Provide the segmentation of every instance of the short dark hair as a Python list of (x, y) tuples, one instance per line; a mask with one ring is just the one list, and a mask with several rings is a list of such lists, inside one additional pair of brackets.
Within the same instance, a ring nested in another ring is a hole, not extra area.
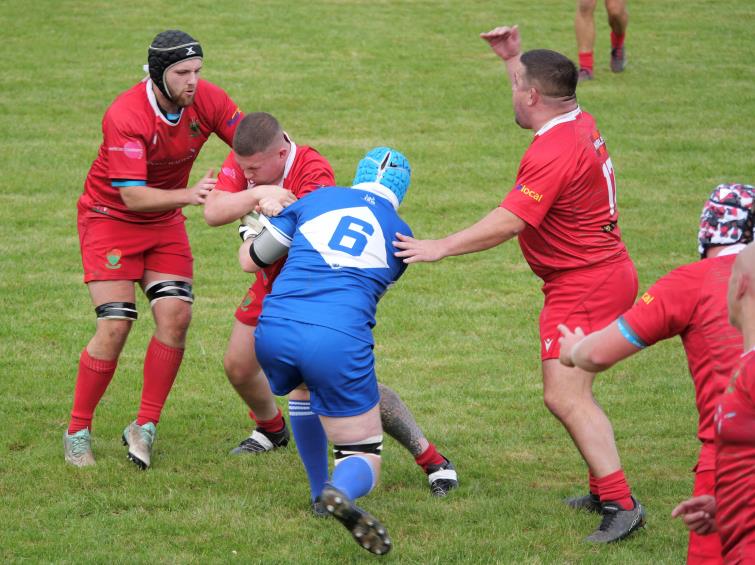
[(545, 96), (557, 98), (574, 98), (578, 79), (578, 72), (574, 63), (567, 57), (560, 53), (545, 49), (537, 49), (525, 52), (521, 57), (521, 62), (525, 69), (526, 80), (531, 83)]
[(245, 157), (251, 156), (268, 149), (282, 134), (282, 129), (276, 118), (269, 114), (264, 112), (254, 112), (246, 115), (239, 123), (235, 132), (232, 143), (234, 151), (238, 154)]

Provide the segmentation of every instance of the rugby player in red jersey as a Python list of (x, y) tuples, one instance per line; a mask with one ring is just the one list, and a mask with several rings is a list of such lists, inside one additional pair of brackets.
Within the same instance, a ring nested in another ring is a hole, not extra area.
[(729, 320), (743, 333), (744, 352), (738, 359), (737, 368), (720, 398), (715, 417), (716, 447), (716, 473), (715, 496), (708, 495), (696, 496), (681, 503), (672, 511), (672, 516), (681, 517), (689, 529), (703, 535), (718, 531), (721, 541), (723, 562), (727, 564), (755, 564), (755, 488), (753, 484), (755, 473), (755, 245), (749, 244), (739, 255), (734, 264), (728, 287)]
[(191, 318), (193, 261), (181, 207), (203, 204), (216, 183), (211, 170), (193, 186), (187, 186), (192, 165), (205, 142), (213, 132), (229, 145), (240, 115), (239, 109), (222, 89), (200, 78), (203, 61), (202, 47), (195, 39), (180, 30), (168, 30), (157, 35), (148, 49), (149, 77), (118, 96), (107, 110), (102, 121), (103, 141), (87, 176), (83, 193), (78, 202), (78, 227), (84, 274), (97, 317), (96, 333), (81, 353), (70, 423), (64, 435), (65, 461), (79, 467), (95, 464), (91, 448), (92, 416), (116, 369), (117, 362), (133, 322), (137, 319), (134, 282), (139, 284), (150, 302), (156, 327), (146, 353), (141, 403), (135, 420), (124, 429), (123, 440), (128, 447), (128, 457), (141, 468), (149, 468), (158, 420), (182, 361), (186, 335)]
[[(269, 213), (277, 213), (281, 208), (321, 187), (335, 185), (334, 173), (328, 161), (313, 148), (297, 144), (285, 133), (276, 119), (267, 112), (248, 113), (240, 122), (233, 139), (233, 150), (224, 162), (214, 191), (208, 196), (204, 211), (206, 221), (213, 226), (225, 225), (260, 207)], [(257, 427), (230, 453), (237, 454), (252, 454), (265, 452), (288, 445), (290, 433), (255, 355), (254, 334), (262, 308), (263, 299), (270, 293), (274, 281), (286, 261), (282, 258), (259, 272), (236, 311), (234, 323), (224, 359), (224, 365), (229, 381), (250, 409), (250, 415)], [(427, 475), (431, 493), (436, 496), (443, 496), (458, 485), (457, 475), (453, 465), (426, 438), (409, 410), (394, 390), (379, 384), (381, 417), (385, 431), (410, 451)], [(327, 466), (323, 470), (317, 449), (327, 446), (325, 434), (316, 415), (310, 410), (308, 393), (296, 390), (289, 395), (289, 416), (296, 443), (312, 482), (313, 502), (327, 477)], [(240, 231), (243, 238), (256, 235), (253, 227), (241, 224)]]
[[(699, 417), (698, 436), (702, 444), (695, 470), (694, 496), (712, 495), (714, 491), (715, 471), (714, 414), (721, 395), (736, 365), (738, 354), (742, 348), (742, 335), (729, 324), (726, 305), (727, 284), (736, 256), (752, 238), (752, 226), (754, 214), (755, 188), (749, 185), (723, 184), (715, 188), (703, 207), (698, 238), (702, 260), (675, 269), (654, 283), (632, 308), (607, 327), (586, 337), (578, 327), (573, 333), (565, 325), (561, 329), (561, 360), (568, 366), (575, 365), (586, 370), (600, 371), (660, 340), (681, 336), (694, 386)], [(717, 535), (701, 535), (691, 530), (687, 558), (688, 564), (708, 564), (720, 562), (721, 544)]]
[(397, 255), (407, 263), (438, 260), (445, 257), (486, 250), (517, 236), (524, 255), (534, 273), (544, 280), (545, 304), (540, 316), (541, 352), (545, 405), (563, 423), (589, 467), (591, 491), (600, 497), (604, 518), (602, 524), (587, 540), (600, 543), (620, 540), (644, 524), (644, 509), (632, 496), (622, 469), (611, 424), (591, 393), (594, 373), (566, 367), (558, 362), (559, 353), (557, 324), (564, 321), (598, 330), (632, 305), (637, 291), (637, 273), (620, 236), (613, 165), (593, 118), (579, 107), (576, 100), (577, 68), (567, 57), (549, 50), (533, 50), (520, 55), (520, 38), (518, 28), (500, 27), (481, 35), (505, 62), (512, 85), (513, 105), (518, 126), (535, 131), (535, 138), (522, 159), (514, 186), (499, 206), (474, 225), (439, 240), (419, 240), (397, 233)]

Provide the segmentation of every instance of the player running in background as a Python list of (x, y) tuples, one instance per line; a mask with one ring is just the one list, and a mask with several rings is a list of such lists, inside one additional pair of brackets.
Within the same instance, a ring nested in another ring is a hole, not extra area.
[(108, 108), (102, 121), (103, 141), (85, 181), (84, 192), (78, 202), (78, 226), (84, 275), (97, 317), (96, 333), (81, 353), (69, 426), (64, 434), (65, 461), (79, 467), (95, 464), (90, 436), (94, 411), (110, 382), (133, 322), (137, 319), (134, 282), (139, 284), (150, 302), (156, 327), (145, 357), (141, 403), (135, 420), (123, 432), (123, 442), (128, 445), (128, 457), (141, 468), (149, 468), (157, 423), (180, 366), (191, 316), (193, 260), (181, 208), (190, 205), (202, 205), (216, 183), (211, 171), (192, 187), (187, 187), (192, 164), (209, 136), (214, 133), (229, 145), (240, 114), (237, 106), (221, 88), (199, 78), (203, 62), (202, 45), (182, 31), (168, 30), (157, 35), (148, 49), (149, 77), (123, 93)]
[[(602, 371), (623, 359), (661, 340), (681, 336), (694, 386), (696, 402), (699, 414), (698, 437), (702, 444), (695, 470), (694, 496), (713, 495), (715, 478), (714, 414), (721, 395), (734, 370), (742, 344), (741, 334), (729, 324), (726, 304), (727, 284), (736, 256), (753, 237), (755, 188), (749, 185), (723, 184), (715, 188), (703, 207), (698, 238), (702, 260), (675, 269), (654, 283), (632, 308), (607, 327), (586, 337), (579, 327), (573, 332), (565, 326), (561, 328), (561, 362), (568, 366), (576, 366), (589, 371)], [(701, 535), (691, 530), (687, 558), (687, 564), (720, 563), (721, 545), (717, 535)], [(583, 508), (599, 511), (596, 496), (590, 495), (583, 500)]]
[[(252, 212), (258, 203), (277, 212), (285, 206), (322, 187), (335, 185), (334, 173), (328, 161), (313, 148), (297, 144), (285, 133), (277, 120), (267, 112), (249, 113), (240, 121), (233, 140), (233, 149), (223, 164), (215, 189), (208, 197), (204, 210), (205, 218), (209, 225), (217, 226), (236, 221), (247, 212)], [(285, 256), (256, 273), (256, 278), (236, 311), (234, 323), (224, 359), (224, 367), (230, 383), (248, 406), (256, 427), (231, 453), (236, 454), (262, 453), (287, 445), (290, 435), (282, 414), (276, 404), (267, 379), (261, 370), (254, 351), (254, 334), (262, 308), (263, 299), (268, 295), (285, 262)], [(379, 384), (381, 414), (385, 430), (409, 451), (426, 474), (433, 496), (443, 496), (459, 484), (454, 466), (426, 438), (409, 410), (394, 390)], [(306, 446), (327, 441), (316, 416), (310, 411), (307, 396), (294, 391), (289, 398), (289, 412), (291, 427), (303, 460), (307, 462)], [(241, 225), (242, 237), (255, 236), (261, 228)]]
[(541, 353), (545, 404), (568, 431), (589, 468), (591, 490), (599, 495), (603, 509), (616, 509), (613, 520), (604, 520), (587, 541), (610, 542), (622, 539), (644, 523), (644, 509), (632, 496), (622, 469), (610, 422), (592, 395), (594, 373), (560, 365), (557, 324), (562, 322), (599, 329), (630, 307), (637, 293), (637, 273), (620, 236), (613, 167), (604, 141), (592, 117), (581, 109), (576, 101), (577, 69), (567, 57), (550, 50), (532, 50), (520, 55), (520, 38), (518, 28), (500, 27), (481, 35), (505, 62), (512, 85), (513, 105), (518, 126), (535, 131), (535, 138), (522, 159), (514, 186), (499, 206), (474, 225), (439, 240), (418, 240), (398, 233), (396, 256), (408, 263), (439, 260), (446, 257), (487, 250), (517, 236), (524, 256), (535, 274), (544, 280), (545, 303), (540, 316)]
[[(575, 19), (575, 30), (578, 50), (579, 66), (579, 81), (592, 80), (594, 75), (594, 59), (593, 54), (595, 39), (595, 32), (594, 13), (597, 0), (577, 0), (577, 9)], [(610, 67), (613, 72), (622, 72), (626, 64), (626, 55), (624, 45), (624, 41), (629, 18), (626, 6), (626, 0), (605, 0), (605, 5), (611, 30), (610, 37), (611, 44)]]
[(728, 287), (729, 319), (742, 332), (744, 339), (744, 353), (738, 357), (737, 368), (720, 398), (715, 418), (716, 446), (716, 474), (715, 497), (709, 495), (697, 496), (683, 502), (673, 510), (672, 516), (682, 517), (688, 528), (702, 535), (718, 530), (721, 540), (723, 562), (743, 565), (755, 563), (755, 489), (753, 483), (755, 464), (755, 245), (749, 244), (739, 255), (734, 264)]
[(256, 239), (247, 240), (238, 251), (243, 270), (254, 273), (287, 254), (288, 258), (265, 304), (255, 335), (256, 353), (275, 394), (282, 395), (305, 387), (311, 400), (309, 409), (319, 417), (328, 439), (334, 443), (335, 469), (327, 485), (327, 444), (318, 444), (321, 473), (311, 477), (312, 465), (307, 467), (311, 485), (329, 513), (336, 517), (352, 534), (358, 544), (375, 554), (386, 554), (391, 548), (391, 540), (378, 520), (355, 505), (354, 500), (368, 494), (377, 484), (381, 464), (382, 432), (372, 336), (378, 300), (403, 273), (407, 266), (393, 256), (390, 237), (398, 231), (410, 233), (409, 229), (396, 212), (408, 188), (411, 174), (409, 163), (401, 153), (383, 146), (370, 151), (358, 165), (353, 188), (326, 187), (287, 207), (279, 216), (265, 219), (266, 227)]

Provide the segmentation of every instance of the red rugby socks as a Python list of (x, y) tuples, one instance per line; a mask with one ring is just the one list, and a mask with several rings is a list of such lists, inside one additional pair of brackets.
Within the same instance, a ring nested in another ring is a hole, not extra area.
[(251, 409), (249, 413), (251, 418), (256, 422), (257, 426), (263, 431), (271, 433), (275, 433), (279, 432), (284, 428), (285, 424), (280, 408), (279, 407), (276, 416), (268, 420), (258, 420)]
[(600, 494), (598, 480), (590, 470), (589, 475), (589, 490), (592, 495), (599, 497)]
[(172, 387), (181, 364), (184, 353), (184, 349), (168, 347), (153, 336), (147, 350), (144, 365), (144, 381), (140, 406), (137, 418), (137, 424), (141, 426), (149, 422), (158, 423), (163, 408), (169, 393)]
[(580, 52), (578, 55), (579, 69), (586, 69), (593, 73), (594, 62), (593, 51), (587, 52)]
[(625, 34), (619, 35), (612, 31), (611, 32), (610, 37), (612, 49), (623, 47), (624, 44)]
[(619, 470), (601, 478), (596, 479), (601, 502), (605, 502), (610, 501), (615, 502), (625, 510), (630, 510), (634, 508), (634, 503), (631, 497), (631, 491), (626, 480), (623, 470)]
[(74, 394), (73, 408), (71, 414), (71, 418), (68, 429), (68, 434), (73, 434), (85, 428), (91, 429), (91, 425), (95, 409), (113, 377), (117, 364), (117, 360), (103, 360), (92, 358), (85, 347), (80, 356), (79, 365)]
[(428, 447), (425, 451), (415, 458), (416, 463), (427, 473), (428, 471), (428, 467), (432, 465), (438, 465), (443, 464), (446, 460), (437, 450), (433, 443), (429, 443)]

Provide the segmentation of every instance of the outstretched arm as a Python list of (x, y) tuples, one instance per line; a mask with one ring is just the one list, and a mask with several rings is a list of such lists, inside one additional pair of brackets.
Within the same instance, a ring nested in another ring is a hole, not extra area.
[(570, 367), (577, 367), (593, 373), (605, 370), (622, 360), (641, 350), (641, 348), (634, 345), (625, 337), (619, 327), (619, 319), (600, 331), (585, 335), (581, 328), (577, 327), (573, 332), (564, 324), (560, 324), (558, 328), (562, 335), (559, 339), (560, 349), (560, 360), (563, 365)]
[(159, 212), (171, 210), (191, 205), (203, 205), (214, 187), (217, 180), (214, 176), (214, 172), (211, 168), (194, 186), (181, 189), (169, 190), (145, 186), (129, 186), (120, 188), (120, 194), (124, 203), (129, 210), (140, 212)]
[(498, 207), (476, 223), (465, 229), (438, 240), (421, 240), (398, 233), (396, 235), (398, 241), (394, 241), (393, 246), (400, 250), (395, 253), (396, 257), (403, 258), (404, 263), (425, 262), (437, 261), (449, 256), (460, 255), (485, 250), (496, 246), (518, 235), (526, 226), (525, 222), (505, 208)]
[(514, 85), (514, 72), (518, 66), (521, 52), (521, 41), (518, 26), (515, 25), (511, 27), (501, 26), (496, 28), (488, 32), (479, 34), (481, 38), (488, 42), (491, 48), (506, 64), (509, 77), (511, 84)]

